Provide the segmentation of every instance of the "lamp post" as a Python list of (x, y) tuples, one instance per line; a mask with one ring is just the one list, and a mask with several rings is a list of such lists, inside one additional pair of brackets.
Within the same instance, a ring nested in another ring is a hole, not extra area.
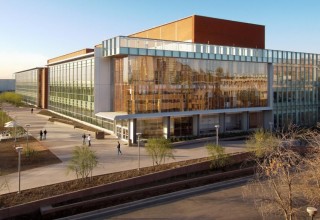
[(17, 135), (16, 130), (17, 124), (16, 120), (17, 118), (15, 115), (13, 123), (14, 129), (15, 135), (14, 133), (15, 137), (14, 141), (15, 143), (15, 148), (16, 146), (16, 139)]
[(219, 136), (218, 135), (220, 125), (219, 127), (219, 125), (215, 125), (216, 131), (216, 144), (218, 147), (218, 140)]
[(270, 131), (272, 135), (273, 126), (273, 122), (270, 121), (269, 123), (270, 127)]
[(140, 172), (140, 135), (141, 137), (142, 133), (136, 133), (136, 134), (138, 137), (138, 169)]
[(28, 130), (30, 126), (30, 124), (26, 124), (25, 126), (27, 130), (27, 150), (28, 148), (28, 139), (29, 133), (28, 135)]
[(4, 127), (6, 127), (10, 128), (14, 127), (14, 129), (15, 135), (14, 134), (15, 137), (14, 142), (15, 148), (16, 146), (16, 131), (17, 123), (14, 119), (14, 121), (12, 121), (5, 123)]
[(317, 209), (314, 207), (307, 207), (307, 211), (309, 214), (309, 215), (311, 218), (313, 220), (313, 218), (317, 213)]
[(20, 193), (20, 173), (21, 159), (21, 152), (23, 149), (23, 147), (17, 147), (15, 148), (18, 153), (18, 185), (19, 183), (18, 188), (18, 193)]

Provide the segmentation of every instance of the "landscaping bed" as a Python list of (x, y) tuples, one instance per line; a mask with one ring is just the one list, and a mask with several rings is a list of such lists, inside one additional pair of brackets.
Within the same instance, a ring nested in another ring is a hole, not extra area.
[[(64, 216), (65, 214), (57, 215), (57, 212), (72, 214), (82, 212), (85, 210), (93, 210), (102, 207), (110, 206), (166, 193), (224, 180), (250, 174), (254, 171), (243, 167), (242, 161), (247, 159), (249, 154), (243, 153), (241, 154), (233, 155), (232, 165), (222, 169), (213, 170), (209, 168), (211, 162), (206, 158), (202, 158), (185, 161), (170, 163), (162, 165), (142, 168), (138, 171), (137, 169), (96, 176), (89, 182), (75, 180), (27, 190), (23, 190), (20, 194), (12, 193), (0, 196), (3, 206), (0, 212), (4, 216), (14, 216), (14, 213), (20, 213), (28, 215), (27, 218), (37, 219), (41, 219), (40, 208), (47, 207), (59, 211), (54, 211), (49, 214), (55, 217)], [(78, 203), (82, 204), (83, 208), (76, 205)], [(248, 162), (247, 167), (253, 167)], [(13, 207), (8, 209), (4, 207)], [(167, 186), (162, 187), (165, 183)]]

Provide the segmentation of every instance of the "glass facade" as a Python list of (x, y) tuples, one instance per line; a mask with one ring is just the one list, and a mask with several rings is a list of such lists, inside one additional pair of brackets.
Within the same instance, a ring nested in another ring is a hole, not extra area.
[(16, 84), (16, 93), (21, 94), (25, 102), (36, 106), (38, 105), (39, 89), (39, 69), (31, 69), (33, 70), (22, 71), (24, 72), (19, 72), (15, 74)]
[(273, 51), (273, 57), (276, 61), (273, 66), (273, 77), (274, 123), (275, 127), (284, 127), (291, 123), (303, 126), (310, 126), (314, 125), (320, 120), (319, 109), (319, 64), (319, 55), (302, 53), (279, 51)]
[[(150, 98), (153, 100), (150, 105), (149, 98), (142, 91), (159, 90), (157, 86), (153, 88), (146, 84), (146, 80), (155, 80), (151, 78), (147, 79), (143, 76), (135, 76), (136, 65), (145, 73), (151, 73), (156, 79), (159, 75), (166, 82), (171, 78), (163, 78), (163, 67), (174, 75), (185, 70), (177, 66), (186, 64), (182, 60), (190, 60), (190, 63), (195, 62), (200, 59), (202, 63), (229, 61), (234, 62), (245, 62), (249, 66), (253, 66), (257, 63), (264, 63), (270, 65), (273, 76), (272, 88), (273, 96), (273, 110), (274, 126), (280, 128), (292, 123), (304, 126), (314, 126), (320, 119), (319, 93), (320, 55), (307, 53), (248, 48), (239, 48), (231, 46), (224, 46), (160, 40), (153, 39), (135, 38), (121, 36), (103, 41), (103, 56), (111, 56), (119, 54), (130, 57), (123, 67), (120, 60), (116, 65), (116, 70), (122, 72), (121, 68), (131, 67), (127, 70), (127, 78), (136, 81), (142, 79), (142, 86), (125, 88), (129, 92), (131, 100), (127, 104), (123, 103), (123, 106), (119, 107), (129, 112), (146, 112), (175, 111), (186, 111), (194, 109), (232, 108), (256, 106), (256, 101), (265, 101), (264, 92), (255, 95), (263, 98), (259, 99), (255, 98), (253, 102), (247, 99), (252, 96), (253, 92), (245, 91), (236, 95), (232, 90), (235, 82), (233, 77), (237, 76), (237, 71), (227, 71), (223, 66), (224, 79), (220, 81), (229, 87), (226, 91), (219, 93), (216, 86), (218, 69), (209, 67), (218, 65), (210, 65), (204, 69), (200, 64), (200, 75), (207, 70), (212, 77), (204, 78), (206, 82), (210, 81), (212, 88), (205, 87), (206, 92), (199, 92), (196, 84), (199, 71), (192, 64), (187, 64), (190, 70), (189, 79), (180, 81), (182, 89), (195, 91), (193, 96), (187, 92), (177, 92), (171, 87), (164, 85), (165, 91), (171, 94), (180, 94), (174, 98), (168, 98), (161, 93), (163, 100), (170, 100), (171, 106), (157, 109), (155, 105), (162, 106), (163, 101), (159, 101), (155, 98)], [(132, 57), (138, 56), (157, 57), (152, 61), (147, 60), (132, 63)], [(210, 102), (210, 94), (214, 94), (215, 102)], [(250, 122), (249, 126), (255, 127), (257, 123)], [(145, 95), (144, 99), (140, 100), (139, 95)], [(176, 64), (169, 59), (177, 59)], [(228, 82), (230, 75), (232, 83)], [(125, 96), (124, 89), (121, 97)], [(196, 97), (201, 97), (198, 102)], [(250, 114), (250, 117), (258, 118)], [(188, 84), (191, 80), (193, 85)], [(190, 95), (194, 98), (192, 102)], [(142, 92), (137, 94), (137, 90)]]
[(102, 126), (102, 119), (98, 120), (94, 114), (94, 57), (90, 57), (79, 60), (62, 63), (49, 66), (49, 97), (48, 108), (54, 111), (83, 121)]
[(130, 114), (134, 114), (164, 112), (174, 112), (204, 110), (224, 109), (231, 108), (264, 107), (267, 106), (268, 94), (268, 81), (267, 64), (263, 63), (253, 63), (190, 59), (173, 58), (163, 57), (133, 56), (122, 58), (115, 58), (114, 63), (115, 85), (115, 111), (124, 111)]

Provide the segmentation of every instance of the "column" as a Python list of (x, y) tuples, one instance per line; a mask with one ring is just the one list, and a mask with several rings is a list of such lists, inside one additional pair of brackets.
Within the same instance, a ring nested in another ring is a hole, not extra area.
[(224, 133), (226, 129), (225, 126), (225, 113), (220, 113), (219, 116), (219, 131), (220, 133)]
[(171, 138), (170, 137), (170, 116), (166, 116), (168, 117), (163, 117), (163, 137), (167, 139)]
[(249, 119), (250, 121), (248, 114), (250, 113), (246, 112), (242, 112), (241, 117), (241, 130), (246, 131), (249, 129)]
[(193, 115), (193, 125), (192, 123), (193, 129), (193, 136), (199, 136), (200, 132), (200, 124), (199, 126), (200, 122), (200, 115)]
[(129, 145), (130, 147), (133, 143), (137, 143), (136, 131), (137, 123), (137, 119), (130, 119), (129, 122), (128, 130), (129, 134)]

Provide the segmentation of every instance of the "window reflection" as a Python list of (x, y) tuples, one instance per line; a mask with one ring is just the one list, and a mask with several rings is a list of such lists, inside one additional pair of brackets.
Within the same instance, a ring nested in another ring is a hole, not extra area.
[(130, 56), (125, 58), (118, 58), (114, 59), (115, 78), (115, 111), (124, 111), (130, 114), (143, 113), (185, 111), (218, 109), (250, 107), (260, 107), (267, 106), (267, 64), (261, 63), (253, 63), (207, 60), (157, 57), (139, 56)]

